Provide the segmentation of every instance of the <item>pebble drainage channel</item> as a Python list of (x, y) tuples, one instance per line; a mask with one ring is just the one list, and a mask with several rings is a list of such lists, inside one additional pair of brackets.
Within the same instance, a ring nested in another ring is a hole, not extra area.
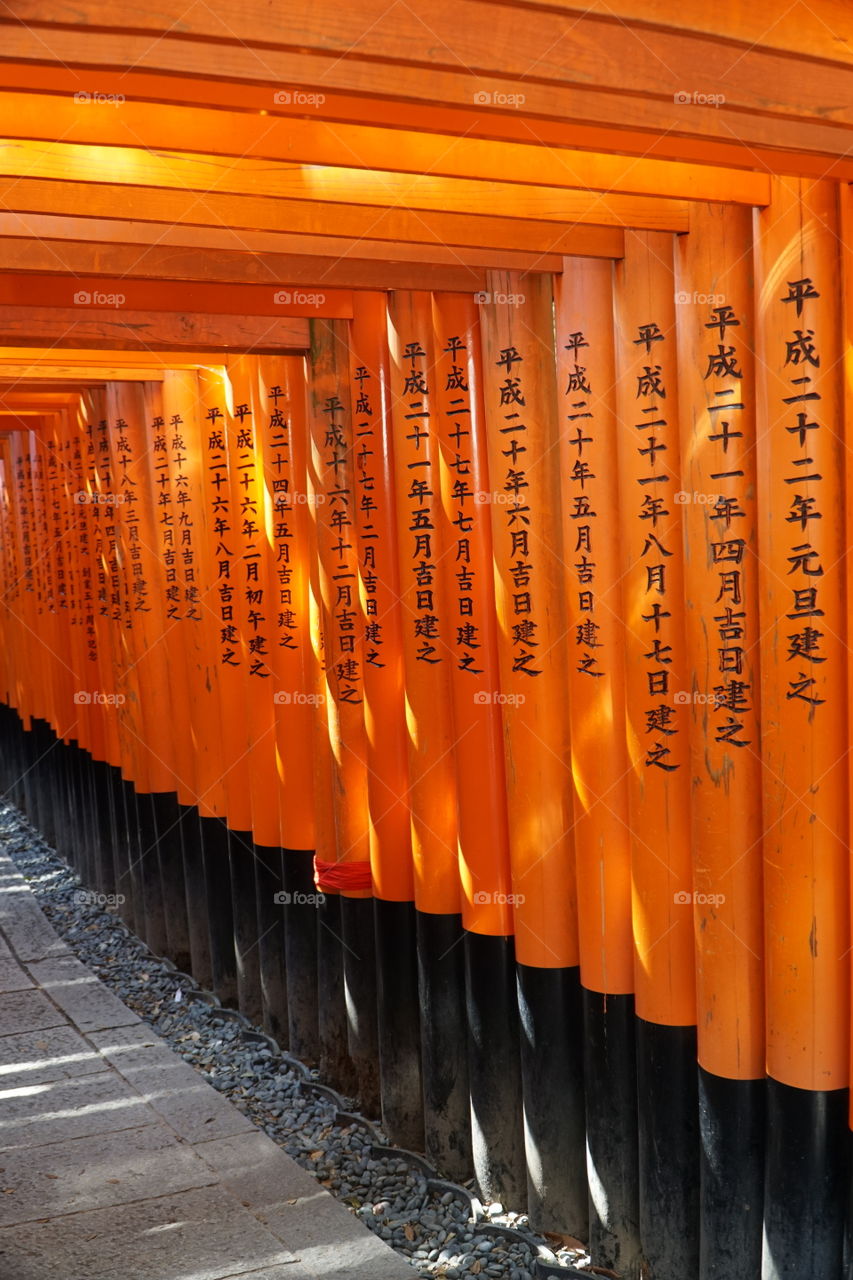
[(237, 1011), (223, 1008), (215, 995), (201, 989), (167, 959), (154, 956), (115, 914), (96, 904), (96, 896), (82, 889), (79, 879), (13, 806), (0, 802), (0, 838), (57, 932), (88, 967), (219, 1091), (414, 1267), (413, 1279), (550, 1280), (616, 1274), (593, 1266), (583, 1249), (553, 1249), (528, 1229), (525, 1215), (506, 1212), (498, 1205), (483, 1206), (471, 1189), (440, 1179), (421, 1155), (391, 1146), (379, 1126), (351, 1109), (351, 1104)]

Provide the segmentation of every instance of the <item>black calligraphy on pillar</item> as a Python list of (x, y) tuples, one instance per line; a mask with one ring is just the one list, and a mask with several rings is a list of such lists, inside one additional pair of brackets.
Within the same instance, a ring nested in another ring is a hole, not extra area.
[(576, 671), (593, 679), (602, 677), (605, 673), (600, 667), (604, 647), (600, 637), (600, 626), (595, 617), (595, 535), (599, 514), (593, 509), (588, 487), (595, 478), (595, 426), (590, 405), (591, 390), (586, 367), (579, 362), (581, 349), (590, 347), (583, 332), (577, 331), (569, 335), (569, 341), (563, 345), (570, 354), (572, 363), (564, 393), (568, 410), (566, 417), (569, 424), (567, 437), (572, 463), (568, 478), (571, 503), (569, 514), (574, 523), (574, 571), (577, 583), (578, 620), (574, 628), (574, 643), (579, 650)]
[(228, 456), (221, 408), (215, 405), (207, 411), (206, 420), (209, 424), (206, 442), (206, 462), (209, 486), (212, 494), (210, 524), (216, 540), (214, 555), (216, 563), (216, 586), (219, 609), (219, 636), (220, 666), (241, 667), (239, 632), (235, 619), (234, 608), (235, 589), (233, 532), (229, 486)]
[(200, 598), (194, 533), (193, 503), (190, 486), (190, 478), (184, 470), (189, 460), (187, 447), (181, 428), (183, 424), (180, 414), (173, 414), (169, 422), (169, 442), (171, 462), (172, 492), (175, 521), (174, 529), (176, 542), (175, 551), (179, 564), (181, 576), (179, 580), (179, 599), (183, 607), (183, 620), (201, 622)]
[(408, 528), (412, 538), (412, 572), (416, 588), (414, 614), (411, 621), (417, 643), (416, 659), (434, 666), (443, 659), (438, 646), (442, 639), (437, 604), (436, 532), (431, 501), (435, 497), (433, 467), (428, 447), (430, 414), (425, 397), (429, 395), (424, 364), (427, 353), (418, 341), (406, 342), (403, 358), (411, 364), (405, 375), (403, 394), (409, 411), (403, 415), (407, 426), (406, 439), (413, 443), (410, 452), (419, 455), (407, 464), (410, 475), (408, 497), (410, 521)]
[(275, 385), (268, 391), (268, 398), (272, 401), (267, 428), (267, 451), (273, 507), (273, 546), (275, 554), (275, 577), (277, 584), (277, 605), (275, 627), (276, 645), (282, 649), (298, 650), (298, 630), (301, 624), (294, 606), (293, 581), (296, 552), (293, 503), (299, 496), (294, 492), (291, 448), (291, 425), (277, 402), (286, 395), (281, 386)]
[(446, 377), (447, 407), (444, 412), (443, 436), (447, 446), (446, 465), (453, 474), (451, 493), (452, 507), (452, 525), (455, 531), (455, 575), (457, 586), (457, 620), (454, 650), (459, 670), (478, 675), (484, 670), (477, 666), (478, 656), (477, 651), (481, 646), (482, 621), (478, 616), (475, 594), (476, 570), (473, 564), (471, 537), (474, 526), (473, 504), (486, 495), (476, 494), (471, 485), (473, 470), (471, 431), (470, 389), (464, 365), (467, 347), (457, 335), (447, 338), (443, 351), (451, 356), (451, 365)]
[(333, 667), (337, 683), (338, 701), (358, 704), (362, 702), (361, 688), (362, 674), (357, 644), (359, 611), (357, 575), (353, 567), (354, 541), (354, 496), (349, 484), (349, 452), (344, 414), (345, 408), (338, 395), (327, 396), (323, 411), (327, 419), (325, 429), (326, 467), (329, 480), (324, 489), (329, 513), (323, 518), (328, 531), (330, 551), (335, 562), (331, 567), (330, 577), (335, 594), (331, 609), (334, 626)]
[(505, 375), (498, 389), (499, 403), (506, 426), (497, 429), (504, 438), (501, 454), (507, 460), (503, 488), (507, 498), (505, 514), (509, 572), (514, 587), (510, 595), (513, 619), (511, 624), (512, 672), (534, 677), (541, 675), (543, 669), (536, 667), (539, 622), (534, 613), (532, 583), (535, 572), (530, 545), (531, 510), (527, 497), (527, 427), (520, 410), (526, 407), (523, 389), (523, 369), (523, 358), (514, 345), (500, 350), (496, 366), (504, 369)]
[(376, 471), (381, 462), (376, 449), (375, 415), (370, 386), (373, 376), (363, 364), (353, 371), (355, 472), (354, 481), (358, 503), (357, 509), (359, 530), (361, 582), (365, 597), (364, 642), (364, 662), (375, 668), (384, 668), (383, 654), (384, 642), (383, 625), (377, 603), (377, 588), (382, 579), (381, 565), (389, 550), (383, 543), (378, 531), (382, 511), (378, 501), (384, 496), (383, 490), (377, 490)]
[(791, 598), (785, 617), (792, 625), (787, 634), (786, 662), (791, 664), (786, 699), (807, 704), (809, 721), (826, 699), (819, 696), (819, 687), (814, 673), (826, 659), (821, 647), (824, 636), (820, 621), (824, 615), (820, 593), (824, 569), (810, 539), (814, 522), (823, 519), (821, 495), (823, 477), (811, 452), (821, 430), (819, 403), (822, 397), (815, 387), (815, 372), (820, 366), (816, 334), (808, 323), (809, 303), (821, 296), (810, 277), (787, 282), (787, 292), (779, 301), (794, 308), (790, 337), (785, 340), (785, 362), (791, 393), (782, 400), (789, 418), (785, 431), (792, 454), (783, 480), (791, 492), (785, 521), (790, 539), (788, 558)]
[(706, 513), (712, 561), (718, 579), (717, 610), (713, 617), (717, 638), (717, 677), (711, 705), (718, 720), (714, 727), (715, 742), (743, 749), (750, 743), (741, 717), (752, 708), (752, 687), (744, 678), (746, 667), (746, 642), (752, 622), (745, 609), (748, 548), (743, 537), (738, 537), (738, 522), (746, 518), (737, 495), (738, 484), (745, 472), (733, 464), (730, 449), (737, 454), (743, 436), (741, 417), (745, 410), (737, 330), (742, 325), (731, 305), (714, 306), (704, 327), (709, 331), (710, 342), (704, 378), (709, 385), (711, 403), (707, 406), (710, 423), (708, 442), (717, 446), (719, 469), (709, 474), (720, 490)]
[(645, 361), (637, 375), (636, 399), (642, 401), (642, 420), (633, 425), (640, 434), (636, 449), (648, 474), (637, 476), (640, 526), (642, 542), (640, 559), (645, 575), (645, 608), (641, 618), (646, 627), (649, 647), (644, 655), (647, 692), (650, 700), (645, 710), (645, 733), (652, 739), (646, 744), (645, 767), (655, 767), (669, 774), (681, 766), (673, 762), (671, 740), (680, 730), (671, 677), (672, 655), (671, 637), (672, 611), (668, 606), (667, 561), (676, 553), (664, 542), (663, 523), (671, 514), (670, 474), (666, 466), (668, 449), (666, 437), (669, 426), (665, 408), (666, 392), (662, 367), (657, 358), (658, 344), (667, 341), (658, 324), (652, 322), (639, 326), (634, 345), (644, 348)]
[(234, 407), (233, 416), (237, 419), (235, 468), (239, 502), (240, 528), (242, 547), (244, 614), (247, 629), (248, 675), (258, 678), (269, 678), (272, 674), (267, 664), (269, 640), (265, 629), (267, 621), (263, 568), (264, 531), (258, 510), (258, 493), (253, 425), (246, 420), (252, 417), (252, 411), (247, 404), (242, 403)]

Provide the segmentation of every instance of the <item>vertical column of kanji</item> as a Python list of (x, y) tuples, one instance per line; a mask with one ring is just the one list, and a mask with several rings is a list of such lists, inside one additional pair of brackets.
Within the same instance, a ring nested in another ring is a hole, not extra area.
[(683, 606), (683, 562), (679, 462), (677, 371), (672, 237), (662, 233), (627, 233), (624, 259), (616, 264), (617, 403), (619, 440), (620, 532), (624, 557), (623, 599), (625, 623), (626, 701), (632, 853), (637, 1027), (641, 1240), (646, 1262), (662, 1280), (698, 1273), (698, 1163), (695, 1001), (690, 840), (688, 716), (676, 698), (687, 688)]
[(491, 272), (487, 281), (491, 298), (480, 310), (484, 337), (485, 399), (491, 485), (504, 501), (492, 509), (516, 943), (529, 1212), (537, 1226), (586, 1237), (588, 1220), (582, 1056), (582, 1010), (577, 929), (568, 708), (564, 562), (560, 510), (559, 422), (556, 392), (551, 278)]
[[(438, 439), (432, 423), (434, 382), (433, 332), (430, 294), (398, 292), (390, 297), (388, 312), (392, 452), (405, 692), (411, 840), (416, 911), (425, 1132), (426, 1149), (441, 1167), (453, 1168), (466, 1158), (467, 1139), (459, 1135), (470, 1126), (466, 1077), (467, 1017), (464, 1005), (464, 951), (457, 846), (457, 783), (455, 775), (448, 615), (440, 565), (449, 543), (449, 527), (441, 503)], [(498, 1185), (485, 1164), (478, 1172), (485, 1188)], [(494, 1149), (495, 1168), (502, 1169), (502, 1150), (497, 1142)], [(479, 1098), (471, 1098), (473, 1124), (480, 1109)]]
[(250, 827), (229, 832), (229, 840), (239, 1006), (255, 1023), (263, 1019), (255, 874), (256, 848), (279, 848), (279, 792), (276, 762), (275, 709), (270, 658), (269, 562), (264, 521), (262, 476), (255, 446), (255, 419), (258, 405), (257, 358), (249, 355), (231, 358), (227, 369), (234, 404), (229, 424), (231, 490), (237, 575), (234, 605), (235, 618), (240, 634), (245, 686), (245, 748), (248, 770)]
[(849, 971), (847, 754), (845, 612), (842, 465), (842, 371), (838, 189), (832, 181), (773, 180), (770, 206), (756, 214), (759, 530), (762, 678), (764, 845), (768, 1108), (763, 1274), (766, 1278), (807, 1274), (827, 1278), (841, 1273), (847, 1142), (842, 1130), (846, 1116), (849, 1061)]
[(454, 750), (458, 795), (458, 845), (470, 1021), (482, 1034), (469, 1036), (469, 1071), (473, 1116), (473, 1155), (479, 1183), (486, 1189), (496, 1180), (499, 1199), (503, 1191), (503, 1166), (522, 1170), (521, 1088), (514, 964), (512, 898), (490, 514), (490, 493), (483, 408), (483, 378), (479, 320), (473, 296), (437, 294), (433, 296), (434, 365), (431, 373), (441, 496), (448, 538), (439, 571), (445, 594)]
[(686, 571), (687, 684), (676, 696), (687, 708), (692, 780), (691, 828), (692, 832), (701, 1152), (700, 1189), (700, 1274), (703, 1280), (723, 1276), (745, 1280), (760, 1271), (764, 1152), (763, 885), (761, 847), (759, 684), (758, 576), (756, 514), (755, 395), (751, 211), (725, 205), (695, 205), (692, 210), (690, 234), (677, 239), (676, 284), (682, 460), (681, 475)]
[(631, 847), (628, 801), (623, 659), (625, 636), (621, 596), (622, 562), (619, 543), (620, 497), (618, 481), (613, 314), (613, 268), (610, 262), (570, 258), (555, 283), (557, 372), (561, 420), (560, 443), (568, 637), (571, 656), (568, 669), (581, 976), (584, 1002), (587, 1160), (590, 1194), (590, 1249), (594, 1263), (632, 1274), (639, 1262), (639, 1227), (633, 940), (631, 914)]
[[(223, 367), (205, 367), (198, 369), (198, 429), (204, 533), (200, 550), (202, 568), (200, 605), (207, 634), (208, 671), (218, 707), (219, 749), (211, 751), (208, 744), (199, 742), (199, 820), (203, 873), (191, 872), (191, 879), (203, 889), (209, 925), (210, 961), (214, 991), (231, 1005), (237, 999), (237, 973), (229, 848), (229, 827), (244, 832), (251, 829), (251, 796), (249, 791), (244, 663), (237, 617), (239, 516), (231, 492), (228, 423), (233, 403), (230, 384)], [(198, 672), (202, 664), (200, 659), (192, 665)]]
[(317, 983), (317, 911), (308, 909), (309, 895), (314, 895), (313, 863), (315, 839), (314, 788), (312, 749), (315, 709), (308, 695), (314, 692), (313, 657), (310, 644), (309, 591), (310, 531), (306, 485), (307, 412), (304, 356), (262, 356), (259, 365), (262, 462), (271, 528), (271, 583), (273, 590), (272, 659), (280, 797), (281, 857), (277, 875), (274, 865), (265, 864), (266, 888), (283, 919), (283, 967), (279, 1039), (300, 1059), (318, 1060)]
[[(399, 569), (397, 562), (386, 294), (377, 293), (356, 293), (350, 335), (350, 368), (353, 421), (355, 512), (363, 623), (364, 691), (367, 744), (370, 856), (375, 895), (378, 1025), (382, 1123), (394, 1143), (410, 1148), (423, 1147), (424, 1130), (415, 909), (411, 839)], [(456, 1177), (446, 1146), (435, 1150), (436, 1130), (427, 1137), (434, 1163)], [(467, 1130), (467, 1096), (464, 1092), (458, 1119)]]
[[(367, 745), (364, 718), (364, 653), (359, 627), (358, 563), (355, 518), (356, 501), (347, 334), (345, 322), (311, 322), (309, 490), (315, 501), (318, 560), (318, 595), (325, 652), (325, 706), (318, 707), (320, 769), (327, 750), (333, 787), (336, 851), (331, 859), (317, 846), (315, 879), (320, 892), (332, 891), (320, 908), (321, 959), (326, 932), (336, 927), (335, 906), (339, 905), (344, 977), (347, 999), (347, 1049), (357, 1074), (359, 1093), (368, 1109), (379, 1107), (375, 981), (375, 952), (367, 795)], [(330, 965), (337, 965), (337, 947), (329, 936)], [(321, 999), (324, 994), (321, 970)]]

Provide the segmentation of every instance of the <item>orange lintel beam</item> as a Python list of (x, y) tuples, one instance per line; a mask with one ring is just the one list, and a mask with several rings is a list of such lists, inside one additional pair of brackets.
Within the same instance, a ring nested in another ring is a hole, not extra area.
[(108, 347), (116, 350), (157, 348), (166, 350), (207, 348), (225, 351), (302, 351), (308, 346), (308, 321), (300, 318), (278, 319), (267, 317), (214, 316), (195, 313), (141, 312), (116, 308), (0, 306), (0, 344), (30, 346), (37, 342), (48, 342), (54, 350), (66, 345), (78, 347)]
[[(358, 242), (419, 243), (451, 247), (470, 246), (562, 254), (568, 256), (622, 257), (625, 248), (622, 228), (589, 224), (567, 225), (526, 219), (336, 204), (326, 201), (278, 200), (246, 195), (200, 194), (154, 188), (32, 179), (0, 180), (0, 208), (26, 215), (63, 215), (102, 220), (109, 229), (117, 219), (133, 223), (133, 240), (166, 244), (192, 244), (256, 252), (274, 252), (278, 233), (321, 235), (325, 229)], [(27, 220), (24, 234), (51, 235), (50, 225), (37, 224), (31, 229)], [(12, 234), (22, 234), (17, 224)]]
[(261, 115), (127, 100), (111, 108), (78, 102), (72, 95), (0, 93), (0, 116), (8, 121), (8, 133), (22, 139), (51, 142), (60, 137), (64, 144), (137, 148), (141, 140), (151, 149), (225, 157), (273, 160), (283, 163), (518, 184), (562, 189), (763, 205), (769, 202), (769, 177), (746, 170), (601, 154), (542, 143), (532, 122), (527, 143), (493, 140), (296, 118), (291, 115)]
[(67, 365), (55, 361), (51, 363), (22, 363), (6, 362), (0, 363), (0, 387), (7, 385), (13, 388), (31, 385), (34, 380), (44, 379), (46, 383), (80, 388), (101, 385), (111, 381), (145, 381), (162, 382), (165, 370), (138, 366), (106, 365), (99, 366)]
[[(68, 30), (52, 35), (53, 46), (69, 66), (44, 65), (48, 50), (42, 32), (0, 22), (3, 32), (3, 80), (9, 87), (48, 91), (122, 93), (128, 98), (205, 104), (257, 112), (278, 108), (273, 94), (290, 92), (292, 115), (526, 142), (534, 135), (545, 144), (652, 158), (751, 168), (772, 173), (852, 179), (845, 93), (831, 106), (827, 105), (822, 65), (799, 64), (821, 87), (821, 99), (800, 117), (801, 99), (790, 105), (797, 115), (767, 109), (768, 95), (741, 103), (727, 79), (725, 102), (707, 102), (700, 96), (675, 102), (675, 93), (601, 91), (594, 86), (592, 73), (576, 85), (567, 74), (556, 81), (524, 78), (508, 85), (502, 76), (456, 64), (450, 67), (405, 67), (402, 71), (353, 56), (264, 47), (262, 58), (246, 44), (216, 46), (216, 64), (211, 63), (211, 45), (165, 35), (154, 42), (138, 33)], [(764, 77), (771, 86), (788, 83), (791, 68), (774, 55)], [(520, 87), (525, 100), (522, 107), (507, 104), (500, 94), (516, 96)], [(323, 95), (323, 104), (309, 106), (299, 94)], [(691, 83), (701, 59), (694, 59), (682, 85)], [(707, 73), (695, 94), (705, 93), (715, 77)], [(748, 59), (753, 72), (757, 53), (750, 49)]]
[(325, 200), (336, 204), (394, 206), (445, 212), (492, 214), (570, 223), (579, 222), (680, 231), (687, 229), (688, 202), (652, 196), (602, 193), (460, 178), (449, 178), (327, 167), (315, 168), (217, 156), (202, 157), (176, 152), (153, 154), (145, 150), (53, 142), (8, 141), (0, 144), (0, 175), (8, 177), (43, 177), (67, 181), (175, 188), (198, 192), (199, 204), (207, 192), (245, 193), (308, 201)]
[(0, 307), (78, 307), (80, 316), (98, 312), (104, 316), (124, 310), (162, 312), (196, 312), (208, 315), (231, 316), (264, 316), (280, 318), (331, 316), (352, 318), (352, 293), (341, 289), (296, 287), (286, 278), (276, 284), (222, 284), (199, 281), (140, 280), (102, 275), (84, 276), (61, 274), (43, 274), (0, 271)]
[[(365, 287), (380, 274), (379, 289), (426, 287), (422, 273), (431, 269), (488, 268), (501, 264), (507, 269), (562, 272), (564, 257), (555, 254), (441, 245), (411, 245), (387, 242), (269, 233), (243, 233), (254, 239), (236, 250), (232, 233), (194, 227), (166, 238), (156, 226), (129, 222), (0, 213), (0, 271), (67, 271), (161, 278), (268, 284), (286, 278), (299, 286), (332, 284), (348, 289)], [(595, 256), (618, 257), (612, 252)], [(266, 246), (255, 238), (268, 240)]]
[[(21, 24), (38, 24), (42, 44), (66, 64), (71, 61), (61, 26), (135, 32), (153, 46), (174, 30), (186, 51), (205, 41), (207, 69), (224, 76), (231, 46), (242, 45), (266, 75), (274, 74), (269, 63), (277, 48), (332, 55), (337, 62), (370, 61), (375, 93), (387, 94), (392, 86), (402, 89), (414, 68), (453, 69), (511, 79), (521, 86), (529, 79), (586, 82), (600, 88), (642, 95), (669, 95), (700, 79), (712, 87), (726, 83), (729, 99), (748, 109), (766, 111), (773, 105), (793, 111), (851, 116), (844, 35), (846, 28), (844, 0), (798, 0), (788, 8), (788, 22), (779, 27), (779, 11), (769, 0), (755, 0), (751, 23), (743, 22), (743, 5), (732, 1), (709, 8), (704, 0), (683, 0), (673, 22), (667, 0), (661, 0), (651, 22), (636, 21), (636, 10), (629, 9), (623, 21), (618, 2), (599, 14), (582, 5), (519, 5), (473, 0), (430, 0), (426, 16), (413, 7), (387, 4), (387, 0), (361, 0), (355, 5), (341, 5), (339, 0), (296, 0), (284, 7), (248, 2), (238, 10), (186, 4), (184, 0), (160, 0), (155, 7), (142, 0), (126, 0), (111, 10), (100, 0), (15, 0), (14, 19)], [(790, 54), (803, 55), (793, 75)], [(702, 22), (691, 17), (703, 5), (706, 11)], [(823, 40), (813, 33), (824, 25)]]

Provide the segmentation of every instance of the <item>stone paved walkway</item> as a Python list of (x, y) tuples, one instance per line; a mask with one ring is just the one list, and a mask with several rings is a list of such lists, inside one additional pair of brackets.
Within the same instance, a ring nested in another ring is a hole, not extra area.
[(84, 966), (58, 937), (10, 860), (0, 855), (0, 1280), (411, 1280), (414, 1271), (179, 1057)]

